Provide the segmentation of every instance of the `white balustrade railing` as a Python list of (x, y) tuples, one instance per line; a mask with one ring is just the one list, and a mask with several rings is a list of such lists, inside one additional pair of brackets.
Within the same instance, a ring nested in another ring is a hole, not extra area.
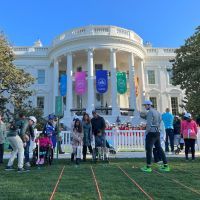
[[(130, 151), (145, 150), (145, 142), (144, 140), (145, 130), (120, 130), (115, 129), (111, 130), (106, 130), (105, 132), (107, 141), (114, 147), (116, 151)], [(62, 148), (65, 152), (70, 152), (72, 148), (71, 145), (71, 131), (62, 131), (61, 134), (62, 140), (61, 144)], [(196, 150), (199, 151), (200, 151), (200, 129), (199, 127), (198, 131), (196, 143)], [(41, 131), (38, 131), (35, 133), (37, 137)]]
[[(127, 151), (140, 150), (144, 150), (144, 130), (106, 130), (106, 138), (109, 143), (114, 147), (116, 151)], [(64, 151), (71, 149), (71, 132), (69, 131), (62, 131), (61, 133), (62, 141), (61, 145)]]
[(58, 44), (64, 40), (68, 40), (76, 38), (83, 36), (101, 35), (114, 36), (122, 37), (127, 38), (136, 42), (142, 45), (143, 43), (143, 41), (141, 37), (139, 36), (134, 32), (133, 31), (118, 27), (112, 26), (84, 26), (86, 27), (77, 28), (70, 30), (69, 30), (58, 36), (53, 40), (53, 45), (54, 45)]

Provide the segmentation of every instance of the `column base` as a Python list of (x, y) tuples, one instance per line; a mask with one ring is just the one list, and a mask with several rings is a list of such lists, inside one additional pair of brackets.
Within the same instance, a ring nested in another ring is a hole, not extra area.
[(115, 107), (113, 108), (112, 109), (112, 116), (117, 116), (115, 117), (120, 116), (121, 116), (120, 109), (119, 107)]

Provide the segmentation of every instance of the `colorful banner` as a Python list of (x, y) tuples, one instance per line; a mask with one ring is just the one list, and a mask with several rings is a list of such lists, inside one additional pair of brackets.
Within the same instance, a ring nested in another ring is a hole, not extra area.
[(119, 94), (123, 94), (126, 93), (127, 89), (127, 85), (126, 74), (125, 72), (117, 72), (117, 90)]
[(65, 74), (61, 75), (60, 80), (60, 92), (61, 96), (65, 96), (67, 91), (67, 75), (63, 75)]
[(75, 75), (75, 90), (76, 94), (81, 95), (83, 95), (86, 91), (87, 87), (85, 86), (87, 85), (86, 78), (86, 72), (76, 72)]
[(108, 74), (107, 70), (97, 70), (96, 73), (96, 88), (97, 92), (102, 94), (106, 92), (107, 92), (108, 88), (108, 79), (107, 72)]

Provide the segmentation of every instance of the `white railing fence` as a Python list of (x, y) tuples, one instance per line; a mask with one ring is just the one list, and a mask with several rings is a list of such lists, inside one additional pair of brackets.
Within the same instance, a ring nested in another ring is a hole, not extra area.
[[(145, 130), (118, 130), (112, 129), (114, 130), (106, 130), (106, 138), (109, 143), (110, 144), (114, 147), (116, 151), (138, 151), (145, 150), (145, 143), (144, 139), (145, 134)], [(62, 139), (61, 146), (64, 152), (71, 152), (72, 147), (71, 146), (71, 131), (62, 131), (61, 134)], [(200, 151), (200, 129), (199, 129), (197, 138), (196, 143), (196, 150), (199, 151)], [(36, 134), (36, 135), (40, 135), (38, 134), (41, 133), (41, 131), (37, 131)]]

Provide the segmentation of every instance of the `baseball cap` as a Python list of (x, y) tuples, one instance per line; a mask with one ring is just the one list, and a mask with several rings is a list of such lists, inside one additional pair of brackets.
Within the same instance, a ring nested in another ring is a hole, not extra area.
[(192, 117), (190, 113), (185, 113), (184, 117), (189, 118), (191, 118)]
[(144, 105), (152, 105), (152, 102), (149, 100), (145, 100), (143, 104)]

